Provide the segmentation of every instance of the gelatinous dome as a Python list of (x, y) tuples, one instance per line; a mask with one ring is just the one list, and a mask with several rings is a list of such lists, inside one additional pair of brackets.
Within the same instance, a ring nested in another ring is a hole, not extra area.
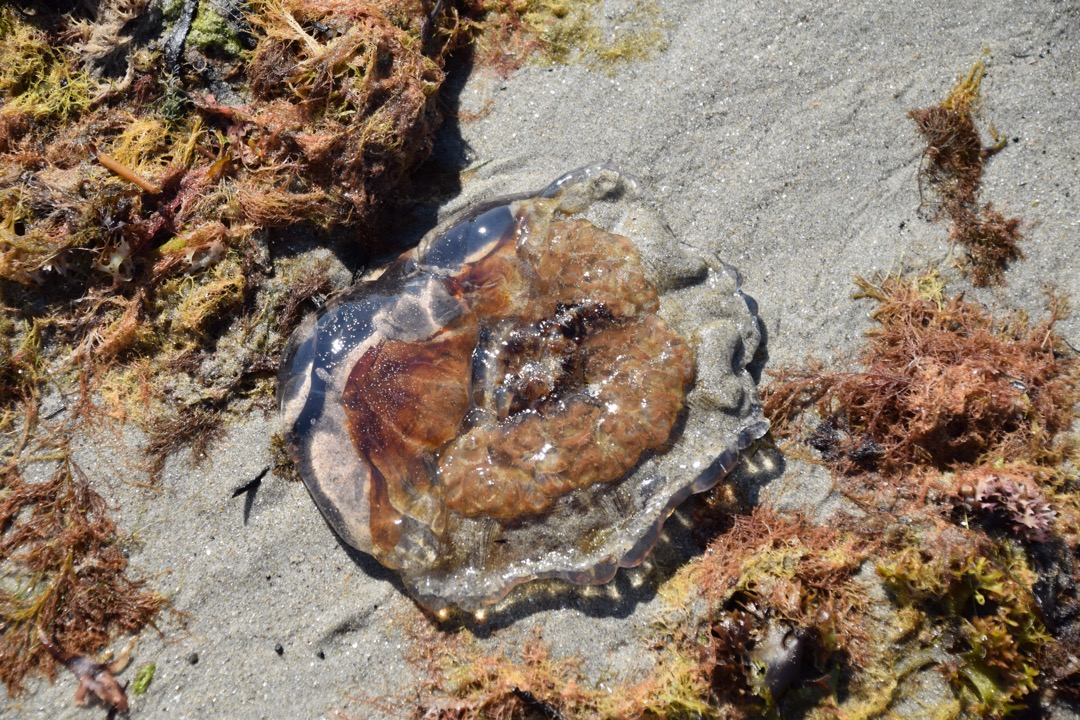
[(550, 577), (591, 584), (608, 582), (618, 567), (641, 563), (670, 514), (688, 495), (711, 488), (731, 469), (739, 452), (767, 430), (746, 365), (760, 342), (759, 323), (732, 270), (683, 247), (637, 197), (635, 183), (605, 164), (572, 172), (535, 195), (495, 199), (449, 220), (373, 279), (360, 283), (300, 327), (290, 341), (280, 373), (279, 401), (290, 451), (311, 494), (329, 523), (346, 542), (396, 569), (415, 598), (433, 611), (452, 605), (471, 611), (496, 601), (521, 582)]

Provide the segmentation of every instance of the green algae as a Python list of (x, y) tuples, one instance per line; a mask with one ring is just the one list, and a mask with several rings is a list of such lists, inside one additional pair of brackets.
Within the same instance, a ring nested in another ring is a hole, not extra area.
[(954, 638), (955, 661), (949, 673), (962, 708), (981, 717), (1002, 717), (1026, 707), (1025, 698), (1037, 688), (1039, 651), (1051, 637), (1045, 630), (1031, 590), (1036, 578), (1022, 553), (1008, 545), (994, 545), (984, 536), (954, 528), (932, 532), (878, 564), (878, 571), (901, 605), (917, 609), (936, 635)]
[(233, 58), (240, 56), (243, 51), (243, 47), (237, 34), (224, 18), (208, 3), (199, 3), (199, 8), (192, 21), (187, 40), (192, 46), (209, 55)]
[(146, 693), (155, 675), (156, 669), (156, 664), (150, 664), (139, 668), (134, 677), (131, 683), (131, 690), (134, 695), (138, 696)]

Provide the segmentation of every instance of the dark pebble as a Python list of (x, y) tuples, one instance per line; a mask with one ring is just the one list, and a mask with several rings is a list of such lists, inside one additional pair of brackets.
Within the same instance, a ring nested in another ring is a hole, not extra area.
[(283, 656), (284, 650), (283, 646), (279, 643), (280, 644), (276, 644), (274, 649), (276, 653), (280, 656)]

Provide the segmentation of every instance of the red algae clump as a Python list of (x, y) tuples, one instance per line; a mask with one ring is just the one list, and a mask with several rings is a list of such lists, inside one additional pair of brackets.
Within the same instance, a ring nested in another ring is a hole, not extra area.
[(926, 466), (943, 470), (1002, 457), (1040, 462), (1052, 451), (1054, 437), (1069, 428), (1075, 417), (1074, 405), (1078, 364), (1054, 330), (1066, 306), (1059, 298), (1051, 298), (1048, 318), (1030, 325), (1021, 315), (996, 320), (980, 305), (958, 296), (947, 297), (935, 272), (920, 278), (886, 277), (874, 282), (859, 279), (860, 295), (879, 302), (871, 315), (878, 323), (857, 361), (863, 366), (859, 372), (828, 371), (818, 366), (780, 369), (766, 392), (765, 409), (782, 436), (798, 434), (797, 414), (813, 406), (822, 421), (809, 440), (832, 466), (849, 475), (873, 469), (892, 476)]
[(941, 104), (912, 110), (908, 113), (926, 143), (920, 175), (920, 187), (930, 191), (933, 198), (931, 213), (934, 219), (948, 218), (952, 224), (948, 240), (966, 249), (967, 256), (963, 268), (977, 288), (1004, 283), (1004, 272), (1008, 263), (1024, 257), (1017, 243), (1022, 239), (1020, 217), (1007, 218), (990, 204), (978, 200), (986, 160), (1006, 145), (991, 126), (995, 142), (993, 146), (984, 146), (975, 123), (980, 104), (980, 85), (987, 66), (980, 59)]

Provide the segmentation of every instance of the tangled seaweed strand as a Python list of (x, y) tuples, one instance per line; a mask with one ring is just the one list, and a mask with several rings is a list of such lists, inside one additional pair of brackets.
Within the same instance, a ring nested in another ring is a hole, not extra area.
[(426, 676), (417, 699), (406, 703), (399, 714), (418, 720), (507, 720), (536, 717), (563, 720), (633, 720), (662, 717), (712, 717), (714, 712), (704, 698), (707, 692), (707, 679), (697, 674), (697, 666), (668, 667), (637, 682), (621, 684), (614, 688), (592, 683), (584, 674), (580, 658), (557, 658), (538, 632), (524, 644), (517, 659), (499, 653), (489, 654), (465, 633), (436, 635), (429, 626), (420, 625), (423, 636), (413, 638), (413, 646), (423, 649), (411, 660)]
[(23, 678), (32, 670), (42, 670), (54, 678), (57, 664), (38, 641), (38, 628), (42, 628), (67, 652), (90, 655), (99, 651), (116, 634), (135, 632), (152, 621), (165, 605), (165, 598), (145, 588), (145, 582), (126, 575), (128, 562), (119, 543), (116, 527), (108, 515), (104, 500), (90, 486), (86, 476), (75, 462), (65, 456), (48, 482), (27, 482), (13, 463), (0, 470), (0, 576), (6, 579), (0, 593), (0, 677), (13, 695), (20, 691)]
[(1038, 464), (1052, 452), (1052, 439), (1068, 427), (1076, 416), (1075, 401), (1080, 375), (1080, 364), (1053, 331), (1065, 308), (1063, 300), (1052, 296), (1047, 317), (1033, 326), (1019, 316), (996, 322), (980, 305), (963, 300), (962, 295), (946, 298), (935, 275), (913, 279), (886, 277), (873, 282), (859, 279), (860, 294), (879, 303), (871, 315), (880, 325), (869, 333), (869, 341), (855, 361), (864, 368), (856, 372), (829, 371), (817, 364), (804, 369), (782, 368), (765, 391), (764, 408), (780, 437), (798, 434), (797, 414), (813, 406), (824, 423), (813, 441), (830, 464), (846, 475), (870, 469), (893, 475), (920, 466), (948, 469), (985, 458), (1027, 459)]
[[(243, 7), (244, 37), (218, 17), (220, 38), (190, 37), (170, 79), (159, 72), (160, 53), (150, 41), (177, 31), (169, 22), (153, 28), (154, 10), (146, 0), (110, 0), (97, 9), (90, 20), (47, 13), (34, 25), (7, 8), (0, 10), (0, 55), (11, 66), (0, 74), (0, 172), (12, 179), (0, 194), (0, 278), (31, 285), (55, 273), (93, 280), (109, 275), (117, 284), (132, 280), (140, 266), (153, 265), (159, 279), (165, 270), (188, 270), (215, 242), (236, 248), (255, 231), (306, 221), (323, 228), (364, 222), (407, 172), (428, 156), (440, 118), (434, 98), (443, 80), (444, 42), (429, 55), (420, 36), (427, 15), (422, 2), (256, 2)], [(128, 40), (114, 49), (127, 67), (123, 81), (108, 83), (108, 70), (96, 62), (95, 42)], [(107, 35), (118, 18), (143, 29), (131, 37)], [(209, 66), (229, 84), (199, 73), (199, 66)], [(244, 38), (254, 49), (242, 50)]]
[(936, 207), (931, 214), (934, 218), (947, 217), (952, 221), (949, 240), (967, 249), (969, 262), (967, 268), (975, 285), (983, 287), (1004, 282), (1004, 269), (1008, 263), (1023, 256), (1017, 244), (1022, 239), (1020, 218), (1007, 218), (988, 204), (979, 203), (978, 195), (986, 159), (1004, 146), (1004, 139), (990, 147), (984, 147), (974, 120), (974, 113), (978, 110), (981, 79), (986, 65), (980, 60), (958, 84), (942, 104), (909, 111), (926, 143), (920, 174), (920, 185), (929, 187), (937, 198)]
[(860, 625), (860, 591), (852, 579), (876, 543), (870, 536), (836, 526), (815, 526), (800, 514), (784, 515), (760, 506), (747, 515), (737, 517), (732, 528), (710, 542), (702, 559), (677, 573), (675, 586), (688, 585), (688, 591), (706, 605), (696, 632), (680, 631), (674, 634), (683, 654), (698, 658), (700, 670), (709, 680), (710, 704), (728, 709), (720, 716), (758, 717), (764, 714), (796, 715), (817, 704), (827, 693), (825, 688), (804, 682), (808, 676), (818, 677), (851, 664), (866, 664), (871, 643)]

